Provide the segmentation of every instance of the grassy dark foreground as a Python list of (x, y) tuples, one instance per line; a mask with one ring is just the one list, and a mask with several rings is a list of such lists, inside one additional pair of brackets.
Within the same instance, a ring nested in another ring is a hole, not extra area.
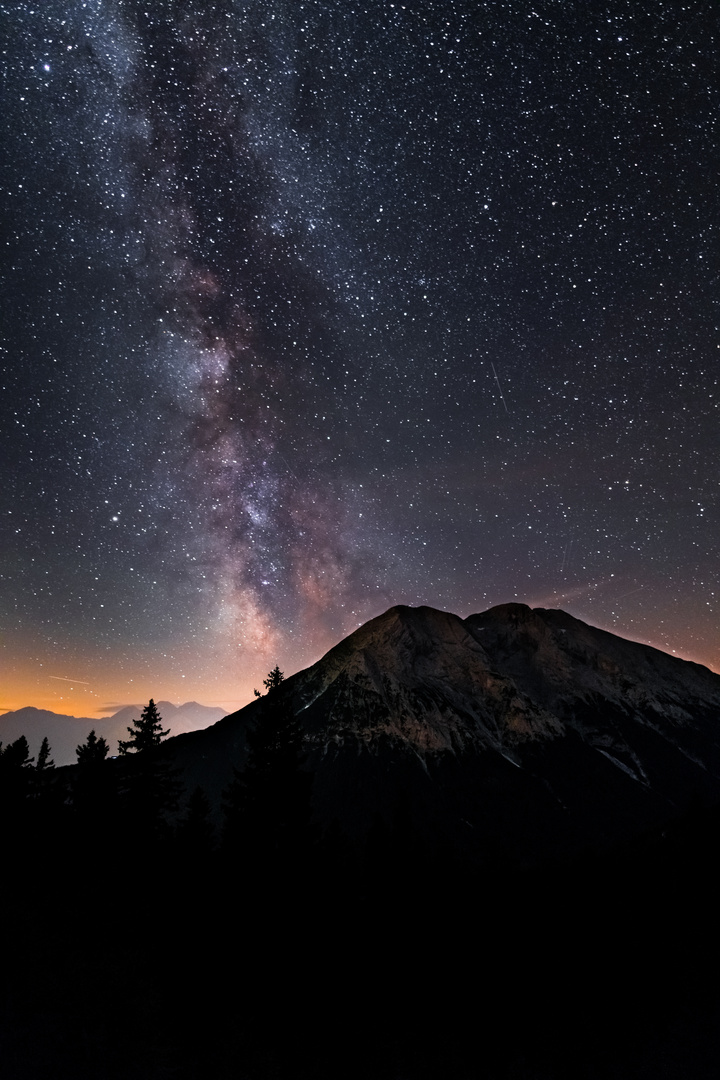
[(374, 1078), (623, 1078), (716, 1078), (719, 1051), (718, 816), (700, 811), (663, 836), (650, 837), (620, 852), (522, 872), (490, 864), (470, 870), (445, 857), (412, 857), (389, 842), (381, 853), (355, 855), (336, 840), (281, 860), (220, 856), (169, 842), (145, 847), (63, 846), (31, 834), (6, 843), (3, 887), (0, 1070), (5, 1080), (46, 1077), (90, 1080)]

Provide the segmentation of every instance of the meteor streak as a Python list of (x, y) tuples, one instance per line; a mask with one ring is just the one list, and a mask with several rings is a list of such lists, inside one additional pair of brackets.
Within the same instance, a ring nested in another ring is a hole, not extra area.
[(490, 364), (492, 368), (495, 380), (497, 384), (500, 397), (506, 412), (509, 416), (509, 411), (504, 397), (497, 373), (495, 367), (493, 363)]

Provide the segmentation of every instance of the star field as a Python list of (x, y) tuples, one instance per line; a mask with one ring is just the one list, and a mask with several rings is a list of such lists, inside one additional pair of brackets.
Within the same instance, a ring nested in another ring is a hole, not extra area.
[[(73, 3), (0, 3), (4, 29), (3, 296), (1, 573), (6, 709), (31, 704), (86, 715), (149, 696), (238, 707), (275, 662), (288, 673), (313, 661), (339, 638), (394, 603), (428, 604), (464, 615), (510, 600), (563, 608), (582, 619), (720, 669), (718, 633), (718, 115), (718, 12), (702, 2), (470, 2), (379, 3), (88, 0)], [(58, 678), (83, 680), (71, 693)]]

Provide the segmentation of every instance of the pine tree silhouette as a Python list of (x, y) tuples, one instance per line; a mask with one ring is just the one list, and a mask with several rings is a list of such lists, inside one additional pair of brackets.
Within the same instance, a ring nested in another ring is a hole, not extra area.
[(97, 737), (93, 728), (89, 734), (86, 743), (79, 745), (76, 749), (77, 760), (79, 765), (86, 766), (91, 766), (104, 761), (109, 751), (109, 747), (104, 737)]
[(269, 673), (267, 678), (262, 681), (268, 692), (277, 689), (284, 680), (284, 674), (280, 670), (278, 664)]
[(2, 743), (0, 743), (0, 756), (4, 770), (9, 771), (22, 769), (31, 766), (35, 758), (30, 756), (27, 738), (22, 734), (18, 739), (6, 746), (4, 750), (2, 748)]
[(106, 761), (109, 750), (108, 742), (103, 737), (97, 738), (94, 728), (88, 735), (86, 742), (76, 747), (77, 767), (73, 776), (71, 790), (79, 838), (78, 845), (81, 850), (91, 851), (97, 856), (105, 847), (116, 845), (120, 827), (117, 800), (117, 773), (112, 767), (115, 763)]
[(129, 726), (127, 730), (130, 734), (130, 739), (123, 741), (119, 740), (119, 751), (122, 756), (132, 752), (139, 753), (145, 752), (159, 746), (162, 740), (169, 735), (169, 730), (163, 730), (161, 723), (162, 719), (159, 715), (154, 700), (150, 699), (149, 704), (143, 708), (140, 720), (133, 719), (134, 730)]
[(38, 756), (37, 763), (35, 767), (37, 772), (42, 772), (46, 770), (53, 769), (55, 766), (54, 760), (50, 759), (50, 748), (48, 739), (46, 735), (42, 741)]
[[(284, 680), (284, 675), (277, 664), (273, 670), (268, 673), (268, 677), (262, 681), (265, 687), (268, 694), (269, 693), (277, 689)], [(259, 698), (263, 696), (260, 691), (254, 688), (254, 695)]]
[(34, 780), (36, 776), (26, 737), (23, 735), (3, 749), (0, 743), (0, 819), (7, 824), (4, 832), (3, 855), (20, 854), (29, 841), (28, 833), (31, 828), (28, 800), (35, 790)]
[[(256, 726), (247, 731), (248, 754), (244, 771), (234, 770), (234, 779), (224, 794), (225, 827), (224, 840), (226, 850), (237, 852), (240, 848), (252, 862), (266, 867), (298, 858), (312, 843), (314, 835), (310, 825), (312, 776), (303, 769), (305, 761), (302, 730), (289, 705), (279, 696), (270, 693), (264, 699)], [(265, 684), (274, 676), (272, 672)]]
[(134, 727), (129, 727), (130, 739), (119, 741), (120, 756), (128, 759), (122, 771), (120, 783), (120, 802), (126, 825), (126, 843), (135, 850), (137, 856), (148, 853), (154, 846), (167, 840), (171, 832), (170, 816), (176, 808), (180, 787), (178, 775), (163, 754), (162, 741), (170, 732), (162, 729), (162, 722), (153, 699), (143, 708), (140, 720), (132, 720)]

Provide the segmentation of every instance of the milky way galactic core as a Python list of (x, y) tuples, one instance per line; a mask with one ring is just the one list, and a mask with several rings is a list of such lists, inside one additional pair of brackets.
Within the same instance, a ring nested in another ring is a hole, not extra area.
[(718, 118), (720, 111), (718, 8), (698, 2), (506, 2), (330, 3), (51, 1), (0, 4), (5, 40), (3, 210), (2, 599), (5, 709), (31, 703), (88, 716), (152, 696), (238, 707), (276, 662), (288, 673), (310, 663), (339, 638), (394, 603), (428, 604), (464, 615), (512, 600), (563, 608), (587, 621), (718, 668)]

